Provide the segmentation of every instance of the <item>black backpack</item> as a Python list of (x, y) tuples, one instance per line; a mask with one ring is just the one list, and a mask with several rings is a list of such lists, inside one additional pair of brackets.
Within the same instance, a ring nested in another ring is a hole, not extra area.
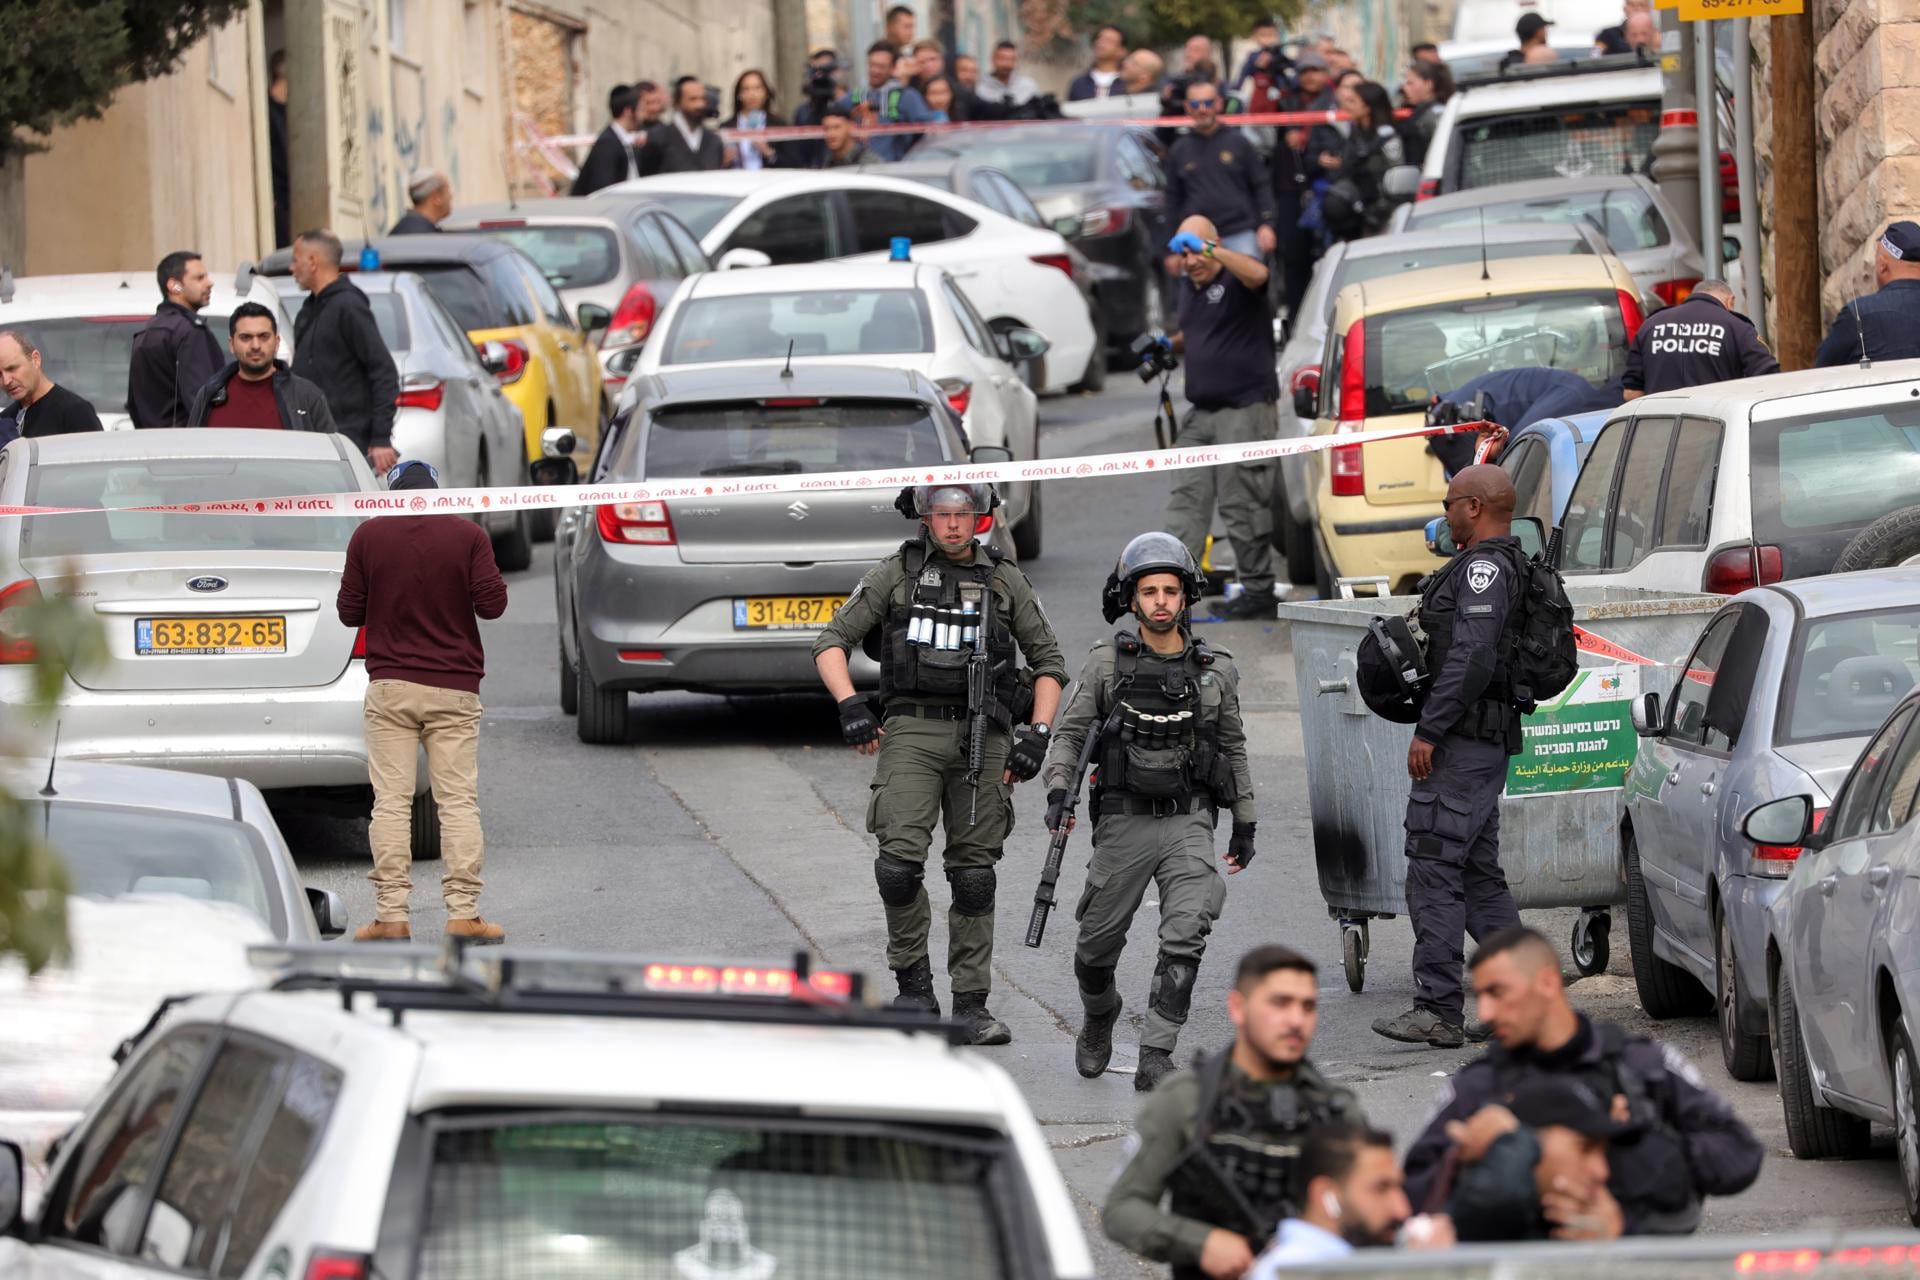
[(1506, 665), (1514, 703), (1523, 712), (1532, 712), (1538, 703), (1556, 697), (1572, 683), (1578, 667), (1578, 652), (1574, 634), (1573, 611), (1562, 577), (1544, 555), (1527, 556), (1515, 548), (1516, 579), (1522, 586)]

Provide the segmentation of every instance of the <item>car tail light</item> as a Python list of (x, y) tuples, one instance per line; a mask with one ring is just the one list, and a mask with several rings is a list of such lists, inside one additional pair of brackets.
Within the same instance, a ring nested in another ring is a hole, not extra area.
[[(1799, 858), (1804, 846), (1797, 845), (1787, 846), (1756, 843), (1753, 848), (1753, 858), (1758, 861), (1776, 864), (1791, 863)], [(1810, 826), (1810, 833), (1819, 833), (1828, 812), (1827, 808), (1817, 808), (1813, 810)], [(1778, 864), (1777, 868), (1764, 868), (1768, 872), (1784, 876), (1789, 869), (1783, 865)]]
[(603, 348), (641, 343), (646, 339), (657, 316), (657, 299), (646, 283), (635, 283), (624, 294), (600, 342)]
[(1362, 422), (1366, 415), (1366, 372), (1365, 321), (1356, 321), (1349, 329), (1343, 341), (1342, 363), (1337, 416), (1343, 422)]
[(327, 1250), (315, 1250), (310, 1257), (305, 1274), (305, 1280), (367, 1280), (370, 1274), (371, 1259), (366, 1255)]
[(424, 409), (430, 411), (438, 411), (442, 406), (444, 398), (444, 386), (441, 381), (419, 375), (410, 375), (403, 382), (396, 400), (396, 407)]
[(1653, 286), (1654, 292), (1665, 305), (1678, 305), (1689, 297), (1694, 287), (1699, 283), (1699, 279), (1678, 279), (1659, 282)]
[(1365, 487), (1363, 446), (1357, 445), (1337, 446), (1330, 450), (1330, 483), (1332, 495), (1338, 497), (1363, 496)]
[(964, 417), (970, 404), (972, 385), (969, 380), (955, 377), (937, 379), (936, 384), (945, 396), (948, 404), (956, 414)]
[(1644, 316), (1639, 299), (1632, 291), (1623, 289), (1615, 291), (1628, 342), (1632, 342), (1641, 327)]
[(1713, 555), (1708, 561), (1703, 578), (1703, 591), (1714, 594), (1733, 595), (1756, 586), (1780, 582), (1784, 576), (1782, 551), (1778, 546), (1755, 545), (1729, 547)]
[(1084, 238), (1094, 238), (1121, 234), (1129, 228), (1131, 213), (1126, 207), (1097, 207), (1085, 211), (1081, 217), (1079, 235)]
[(823, 406), (827, 401), (821, 397), (770, 397), (761, 399), (758, 403), (767, 408), (802, 408)]
[(32, 663), (37, 658), (37, 649), (26, 629), (26, 611), (42, 603), (42, 597), (36, 582), (31, 579), (24, 579), (0, 588), (0, 664)]
[(143, 315), (104, 315), (83, 317), (84, 322), (94, 324), (144, 323), (153, 318), (151, 313)]
[(366, 659), (367, 652), (366, 627), (362, 626), (357, 629), (350, 656), (354, 659)]
[(1722, 196), (1722, 211), (1723, 221), (1739, 221), (1741, 214), (1737, 162), (1732, 151), (1720, 151), (1719, 156), (1719, 167)]
[(528, 225), (526, 219), (489, 219), (478, 222), (478, 228), (484, 230), (514, 228), (523, 228)]
[(604, 504), (597, 508), (596, 521), (602, 541), (625, 544), (670, 545), (677, 542), (667, 505), (662, 501), (654, 500), (631, 503)]
[(499, 340), (507, 355), (507, 365), (495, 375), (500, 382), (510, 384), (517, 381), (523, 374), (530, 358), (528, 349), (525, 343), (518, 340), (507, 339)]
[(1441, 194), (1440, 187), (1440, 180), (1436, 178), (1426, 178), (1421, 181), (1416, 194), (1416, 201), (1422, 201), (1434, 198)]
[(1071, 254), (1060, 254), (1049, 254), (1033, 255), (1031, 260), (1037, 264), (1058, 269), (1067, 275), (1070, 280), (1076, 279)]

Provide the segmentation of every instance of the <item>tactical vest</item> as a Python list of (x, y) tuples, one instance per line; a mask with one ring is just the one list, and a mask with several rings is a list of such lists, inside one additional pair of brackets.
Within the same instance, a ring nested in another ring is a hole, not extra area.
[(1102, 718), (1111, 714), (1116, 703), (1123, 707), (1117, 731), (1102, 743), (1098, 785), (1102, 797), (1121, 796), (1147, 800), (1198, 800), (1216, 808), (1229, 806), (1239, 797), (1230, 763), (1218, 745), (1218, 702), (1211, 710), (1202, 705), (1201, 676), (1214, 664), (1214, 656), (1201, 639), (1193, 639), (1179, 658), (1165, 659), (1146, 651), (1136, 633), (1122, 632), (1114, 636), (1115, 670), (1100, 702)]
[(956, 641), (949, 648), (915, 642), (914, 619), (937, 619), (947, 626), (965, 627), (971, 605), (973, 624), (987, 626), (987, 647), (994, 675), (994, 706), (988, 714), (1003, 728), (1012, 725), (1019, 701), (1018, 647), (1005, 618), (1004, 593), (995, 589), (991, 619), (981, 616), (987, 587), (1002, 559), (991, 547), (987, 564), (957, 564), (942, 556), (928, 556), (924, 541), (908, 540), (901, 549), (907, 599), (904, 609), (897, 598), (890, 598), (880, 637), (882, 707), (891, 708), (897, 700), (965, 706), (967, 691), (967, 663), (975, 645)]
[[(1513, 577), (1513, 598), (1496, 649), (1493, 673), (1478, 702), (1469, 706), (1459, 723), (1450, 731), (1474, 739), (1517, 742), (1519, 713), (1514, 704), (1511, 682), (1511, 654), (1518, 637), (1518, 613), (1524, 602), (1524, 559), (1515, 545), (1487, 544), (1486, 549), (1501, 552)], [(1436, 679), (1445, 666), (1453, 638), (1459, 598), (1455, 592), (1455, 609), (1443, 611), (1434, 604), (1441, 585), (1450, 580), (1470, 558), (1464, 550), (1418, 584), (1420, 595), (1416, 618), (1426, 638), (1426, 669)]]
[[(1348, 1101), (1343, 1095), (1286, 1081), (1269, 1086), (1264, 1107), (1225, 1087), (1232, 1052), (1202, 1057), (1195, 1067), (1200, 1089), (1193, 1136), (1169, 1180), (1171, 1213), (1244, 1235), (1258, 1254), (1284, 1219), (1295, 1215), (1305, 1188), (1299, 1179), (1299, 1154), (1308, 1132), (1321, 1125), (1344, 1120)], [(1174, 1267), (1175, 1280), (1204, 1275), (1197, 1267)]]

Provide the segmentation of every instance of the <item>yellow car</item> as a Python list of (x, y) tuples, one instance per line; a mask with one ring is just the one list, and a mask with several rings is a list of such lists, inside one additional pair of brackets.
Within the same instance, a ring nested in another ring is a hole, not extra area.
[[(1315, 436), (1419, 426), (1432, 399), (1490, 372), (1544, 366), (1575, 372), (1597, 386), (1618, 380), (1624, 371), (1628, 338), (1641, 322), (1640, 294), (1625, 266), (1613, 255), (1571, 254), (1425, 269), (1348, 286), (1337, 297), (1318, 382)], [(1316, 479), (1316, 574), (1322, 596), (1330, 595), (1337, 577), (1384, 577), (1395, 593), (1405, 593), (1436, 565), (1422, 532), (1427, 521), (1440, 514), (1447, 481), (1441, 462), (1422, 437), (1364, 445), (1338, 446), (1313, 454)]]

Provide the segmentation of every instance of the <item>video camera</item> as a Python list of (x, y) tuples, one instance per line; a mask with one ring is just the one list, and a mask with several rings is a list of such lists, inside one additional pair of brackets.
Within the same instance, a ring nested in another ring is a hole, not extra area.
[(1157, 329), (1138, 336), (1131, 345), (1131, 351), (1137, 361), (1137, 374), (1143, 382), (1151, 382), (1157, 377), (1170, 374), (1179, 368), (1179, 360), (1173, 353), (1170, 341), (1165, 333)]
[(842, 69), (836, 57), (834, 61), (810, 65), (805, 86), (805, 97), (821, 105), (839, 96), (838, 77)]

